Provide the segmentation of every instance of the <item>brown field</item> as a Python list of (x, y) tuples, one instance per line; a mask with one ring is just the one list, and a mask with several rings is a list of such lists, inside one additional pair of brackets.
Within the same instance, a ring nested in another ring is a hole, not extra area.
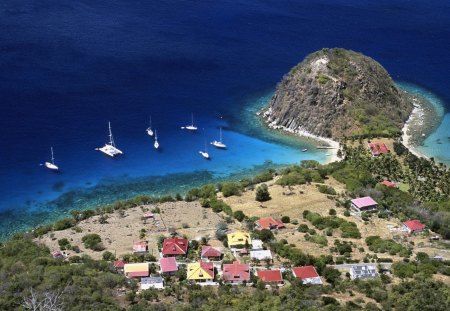
[[(80, 247), (81, 252), (78, 254), (72, 251), (65, 251), (68, 256), (86, 254), (95, 259), (101, 259), (102, 252), (96, 252), (85, 248), (81, 240), (83, 236), (89, 233), (96, 233), (100, 235), (105, 249), (113, 253), (118, 257), (124, 254), (132, 253), (132, 246), (134, 241), (139, 241), (144, 240), (149, 242), (149, 252), (158, 258), (157, 239), (159, 235), (169, 236), (169, 228), (173, 228), (179, 235), (185, 235), (190, 239), (196, 239), (202, 236), (207, 236), (214, 237), (215, 227), (220, 220), (221, 222), (221, 217), (213, 212), (209, 209), (202, 208), (198, 202), (174, 202), (149, 206), (135, 207), (126, 211), (123, 217), (117, 212), (108, 215), (107, 223), (103, 224), (99, 223), (99, 216), (95, 216), (89, 219), (82, 221), (76, 225), (83, 231), (79, 233), (75, 232), (74, 228), (49, 233), (35, 241), (46, 244), (52, 251), (59, 250), (58, 239), (66, 238), (70, 241), (71, 245), (76, 245)], [(156, 206), (160, 208), (162, 214), (155, 214), (155, 219), (142, 220), (144, 211), (153, 209)], [(146, 236), (140, 240), (140, 233), (141, 229), (146, 229)], [(211, 244), (217, 244), (218, 241), (211, 240)], [(189, 228), (183, 228), (183, 224), (187, 224)]]

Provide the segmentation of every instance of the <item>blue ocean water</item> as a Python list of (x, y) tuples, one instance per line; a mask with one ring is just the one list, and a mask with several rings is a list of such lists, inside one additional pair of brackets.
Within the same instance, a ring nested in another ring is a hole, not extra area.
[[(353, 0), (286, 1), (282, 0), (124, 1), (10, 0), (0, 5), (0, 236), (5, 236), (13, 230), (25, 228), (65, 213), (71, 208), (92, 206), (137, 193), (157, 193), (174, 188), (180, 191), (192, 185), (233, 174), (243, 174), (269, 164), (289, 164), (308, 158), (326, 161), (327, 155), (316, 150), (307, 142), (297, 142), (265, 132), (250, 122), (252, 112), (268, 98), (284, 74), (309, 53), (325, 47), (342, 47), (359, 51), (376, 59), (389, 71), (394, 79), (418, 85), (439, 97), (447, 112), (438, 133), (448, 136), (450, 92), (448, 80), (450, 67), (450, 2), (434, 0), (365, 1)], [(112, 121), (113, 133), (117, 144), (126, 154), (119, 159), (109, 159), (93, 150), (107, 141), (107, 121)], [(227, 151), (209, 149), (212, 161), (204, 161), (197, 152), (204, 147), (205, 137), (209, 141), (217, 138), (220, 125), (224, 127), (224, 140), (230, 146)], [(144, 133), (151, 115), (162, 146), (161, 153), (151, 148), (152, 140)], [(50, 145), (54, 147), (56, 160), (63, 173), (55, 174), (38, 165), (49, 158)], [(179, 127), (189, 123), (192, 112), (200, 129), (196, 134), (181, 131)], [(438, 149), (427, 151), (439, 153), (444, 160), (449, 158), (450, 142), (443, 140)], [(304, 147), (310, 148), (308, 153), (298, 152)]]

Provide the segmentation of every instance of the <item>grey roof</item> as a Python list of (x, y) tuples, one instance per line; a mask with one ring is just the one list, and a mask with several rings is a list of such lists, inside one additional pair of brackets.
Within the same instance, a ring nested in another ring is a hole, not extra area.
[(352, 278), (368, 278), (375, 277), (378, 275), (377, 270), (375, 266), (365, 265), (361, 266), (353, 266), (351, 269)]
[(163, 283), (163, 278), (159, 276), (155, 277), (149, 277), (141, 278), (141, 284), (152, 284)]

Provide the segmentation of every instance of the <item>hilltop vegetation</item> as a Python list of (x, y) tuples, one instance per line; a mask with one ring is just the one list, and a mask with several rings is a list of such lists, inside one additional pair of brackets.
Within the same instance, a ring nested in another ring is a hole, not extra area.
[(337, 138), (354, 136), (380, 136), (389, 137), (398, 136), (404, 123), (412, 110), (412, 105), (407, 95), (398, 89), (387, 72), (381, 65), (371, 58), (355, 52), (338, 48), (321, 50), (309, 55), (289, 72), (278, 85), (276, 92), (264, 114), (268, 122), (273, 126), (282, 126), (294, 132), (303, 129), (315, 135)]

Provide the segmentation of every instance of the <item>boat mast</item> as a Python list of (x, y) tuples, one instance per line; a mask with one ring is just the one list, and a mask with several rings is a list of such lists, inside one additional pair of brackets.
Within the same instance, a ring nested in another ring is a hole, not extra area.
[(220, 142), (222, 142), (222, 129), (220, 126)]
[(52, 164), (54, 164), (54, 158), (53, 149), (51, 146), (51, 156)]
[(115, 146), (112, 133), (111, 128), (110, 122), (108, 122), (109, 130), (110, 145), (114, 147), (115, 147)]
[(151, 123), (152, 125), (151, 119), (151, 115), (149, 118), (149, 129), (151, 129)]
[(191, 117), (192, 123), (191, 123), (193, 127), (194, 125), (194, 120), (193, 113), (191, 113)]

